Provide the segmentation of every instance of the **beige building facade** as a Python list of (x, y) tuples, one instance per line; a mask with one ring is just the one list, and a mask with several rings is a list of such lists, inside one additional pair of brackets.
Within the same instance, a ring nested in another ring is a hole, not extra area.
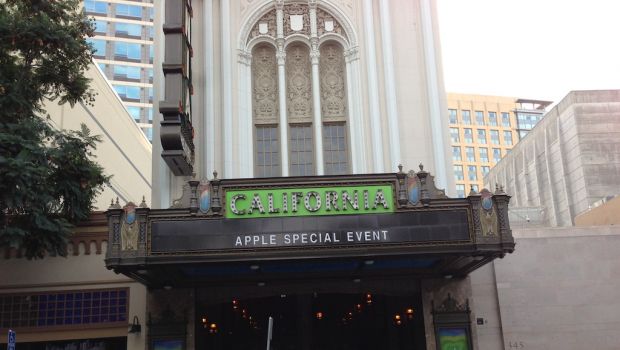
[(492, 186), (499, 184), (504, 186), (506, 192), (512, 195), (511, 205), (514, 212), (523, 217), (521, 221), (529, 222), (552, 226), (573, 226), (575, 217), (593, 207), (597, 202), (618, 194), (620, 186), (620, 155), (618, 151), (620, 139), (620, 90), (602, 90), (600, 91), (573, 91), (544, 116), (541, 122), (520, 142), (514, 147), (510, 155), (502, 159), (490, 172), (485, 179), (485, 184)]
[[(51, 118), (52, 122), (57, 128), (77, 130), (84, 123), (94, 135), (100, 135), (102, 139), (94, 153), (97, 161), (112, 178), (94, 204), (97, 211), (90, 220), (77, 228), (69, 243), (68, 257), (47, 256), (41, 260), (26, 260), (16, 249), (3, 250), (0, 262), (0, 305), (0, 329), (5, 335), (10, 327), (17, 332), (17, 348), (28, 349), (99, 349), (118, 348), (143, 349), (145, 345), (144, 335), (128, 334), (128, 325), (136, 316), (143, 324), (146, 320), (146, 288), (138, 282), (106, 269), (103, 261), (108, 246), (106, 219), (102, 212), (110, 206), (110, 200), (150, 203), (151, 183), (151, 144), (129, 114), (99, 68), (93, 63), (85, 75), (91, 79), (91, 88), (97, 92), (93, 105), (79, 103), (72, 107), (49, 102), (45, 107)], [(7, 338), (2, 336), (0, 343), (6, 344)]]
[(509, 97), (468, 94), (447, 93), (448, 107), (448, 118), (451, 143), (451, 155), (453, 163), (453, 173), (456, 184), (456, 196), (465, 197), (471, 189), (478, 193), (483, 187), (483, 179), (494, 165), (500, 161), (514, 146), (542, 117), (550, 102), (546, 101), (530, 100)]

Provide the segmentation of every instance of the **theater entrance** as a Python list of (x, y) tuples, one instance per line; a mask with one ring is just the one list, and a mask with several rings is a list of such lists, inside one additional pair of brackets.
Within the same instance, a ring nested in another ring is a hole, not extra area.
[(365, 292), (312, 292), (284, 293), (266, 296), (243, 298), (232, 298), (227, 301), (213, 303), (203, 300), (197, 307), (197, 324), (196, 341), (197, 349), (241, 349), (262, 350), (266, 349), (269, 316), (273, 317), (273, 334), (271, 344), (272, 350), (341, 350), (388, 349), (392, 350), (409, 349), (426, 349), (424, 323), (419, 292), (389, 293), (373, 292), (369, 290)]

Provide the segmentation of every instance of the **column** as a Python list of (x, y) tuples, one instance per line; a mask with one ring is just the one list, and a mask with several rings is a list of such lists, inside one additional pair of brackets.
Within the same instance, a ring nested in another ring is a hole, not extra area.
[(204, 99), (205, 121), (203, 131), (203, 142), (205, 150), (203, 166), (203, 177), (211, 177), (215, 167), (215, 120), (214, 97), (214, 80), (213, 49), (214, 45), (213, 30), (213, 0), (205, 0), (203, 9), (204, 39), (204, 45), (205, 49), (204, 56), (205, 83), (204, 86)]
[(396, 100), (396, 89), (395, 84), (393, 52), (391, 33), (391, 25), (389, 6), (389, 0), (380, 0), (381, 30), (385, 86), (389, 136), (390, 158), (389, 171), (398, 172), (398, 165), (402, 162), (400, 150), (399, 124), (398, 119), (398, 112)]
[(283, 22), (284, 17), (283, 10), (283, 0), (277, 0), (276, 3), (277, 39), (277, 50), (276, 55), (278, 67), (278, 82), (279, 104), (279, 119), (281, 154), (281, 172), (282, 176), (289, 176), (288, 143), (288, 125), (287, 118), (286, 95), (286, 81), (285, 60), (286, 54), (284, 50), (284, 45)]
[(368, 84), (369, 101), (372, 141), (373, 163), (372, 172), (380, 173), (384, 172), (383, 151), (383, 146), (379, 98), (378, 77), (377, 70), (376, 49), (375, 44), (372, 0), (364, 0), (363, 6), (364, 29), (366, 40), (366, 50), (367, 62)]
[(423, 36), (423, 44), (426, 72), (426, 78), (429, 101), (429, 116), (431, 125), (433, 148), (433, 158), (435, 161), (435, 174), (436, 184), (438, 188), (444, 188), (448, 191), (447, 187), (450, 182), (448, 178), (446, 152), (446, 142), (444, 135), (443, 124), (441, 120), (441, 114), (440, 91), (438, 83), (437, 65), (435, 52), (436, 52), (430, 0), (420, 0), (422, 32)]
[(318, 42), (317, 19), (316, 13), (317, 7), (316, 1), (310, 1), (309, 6), (309, 11), (311, 31), (311, 50), (310, 54), (312, 69), (312, 85), (313, 107), (314, 148), (316, 167), (316, 175), (324, 175), (324, 168), (322, 136), (322, 120), (320, 94), (320, 85), (319, 62), (320, 54)]
[(281, 155), (281, 168), (282, 176), (289, 176), (288, 144), (288, 130), (287, 115), (286, 92), (285, 52), (279, 50), (276, 54), (278, 69), (278, 82), (279, 104), (279, 119)]
[(313, 47), (310, 54), (311, 58), (312, 72), (312, 87), (313, 109), (313, 120), (315, 152), (316, 170), (316, 175), (324, 175), (323, 151), (322, 136), (322, 119), (321, 114), (320, 91), (319, 59), (320, 54), (317, 48)]
[(239, 125), (238, 129), (239, 151), (239, 176), (248, 178), (253, 176), (253, 134), (252, 111), (252, 86), (251, 78), (252, 74), (251, 69), (252, 55), (248, 52), (240, 50), (238, 62), (239, 82)]
[(223, 160), (224, 168), (223, 178), (233, 178), (233, 132), (232, 109), (232, 89), (231, 56), (230, 23), (230, 5), (229, 0), (221, 0), (220, 7), (221, 35), (221, 56), (222, 88), (222, 113), (224, 134), (223, 136), (224, 158)]
[(359, 94), (359, 57), (357, 47), (345, 50), (345, 56), (347, 80), (348, 116), (348, 122), (350, 139), (351, 169), (353, 174), (366, 173), (366, 162), (364, 141), (363, 121), (361, 117), (361, 111), (359, 107), (359, 102), (361, 98)]

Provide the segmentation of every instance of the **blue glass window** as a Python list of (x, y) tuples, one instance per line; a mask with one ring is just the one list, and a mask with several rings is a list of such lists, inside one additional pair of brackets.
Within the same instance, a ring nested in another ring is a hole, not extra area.
[(114, 68), (114, 73), (115, 79), (120, 79), (125, 78), (139, 80), (141, 77), (141, 69), (142, 68), (138, 67), (119, 65), (115, 65)]
[(498, 126), (497, 116), (496, 112), (488, 112), (489, 121), (489, 125), (494, 126)]
[(140, 98), (140, 87), (135, 86), (115, 85), (114, 86), (115, 90), (122, 99), (126, 99), (124, 98), (139, 100)]
[[(17, 328), (40, 327), (77, 326), (90, 323), (127, 323), (127, 306), (126, 289), (112, 291), (108, 290), (93, 293), (89, 293), (89, 303), (83, 302), (83, 297), (88, 293), (81, 291), (60, 291), (26, 294), (0, 294), (0, 310), (9, 310), (13, 312), (0, 312), (0, 323), (3, 328)], [(96, 307), (95, 304), (112, 305), (120, 305), (117, 307)], [(125, 293), (122, 298), (121, 292)]]
[(124, 16), (137, 18), (141, 18), (142, 16), (142, 7), (133, 5), (117, 4), (116, 7), (116, 15), (120, 16)]
[(117, 35), (124, 35), (128, 36), (141, 37), (142, 33), (142, 27), (140, 24), (122, 23), (116, 23), (115, 26), (115, 30)]
[(97, 39), (87, 38), (87, 42), (89, 42), (93, 47), (93, 54), (94, 56), (98, 56), (105, 57), (106, 53), (106, 41), (104, 40)]
[(457, 110), (455, 109), (449, 109), (449, 118), (450, 124), (456, 124), (457, 122)]
[(140, 44), (121, 42), (115, 42), (115, 56), (122, 58), (126, 58), (136, 60), (141, 60), (141, 46)]
[(95, 32), (98, 33), (106, 33), (107, 31), (107, 21), (97, 20), (95, 22)]
[(102, 14), (107, 14), (107, 3), (98, 1), (90, 0), (85, 0), (84, 2), (84, 6), (85, 12), (95, 13)]
[(140, 107), (132, 106), (128, 106), (126, 107), (129, 113), (136, 122), (140, 122), (141, 115), (140, 117), (141, 108)]

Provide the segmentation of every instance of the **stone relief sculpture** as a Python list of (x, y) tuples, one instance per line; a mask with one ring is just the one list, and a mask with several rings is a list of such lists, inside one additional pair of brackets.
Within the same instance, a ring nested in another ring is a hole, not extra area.
[(484, 188), (480, 193), (481, 199), (480, 215), (480, 219), (482, 230), (482, 236), (495, 236), (499, 233), (498, 226), (498, 219), (494, 204), (493, 203), (492, 193)]
[(312, 86), (310, 70), (309, 52), (309, 48), (303, 44), (296, 43), (290, 45), (287, 50), (286, 59), (287, 93), (287, 105), (289, 121), (294, 122), (312, 121)]
[(137, 249), (138, 235), (139, 224), (136, 219), (136, 205), (130, 201), (124, 208), (124, 216), (121, 225), (121, 250), (133, 250)]
[(267, 13), (259, 19), (252, 29), (248, 37), (248, 41), (258, 36), (266, 36), (275, 37), (276, 35), (277, 24), (276, 23), (276, 11), (274, 10)]
[(341, 25), (337, 20), (333, 18), (334, 17), (324, 10), (318, 7), (317, 12), (317, 30), (319, 37), (325, 34), (330, 33), (334, 33), (339, 34), (346, 37)]
[(284, 37), (297, 33), (301, 33), (306, 35), (310, 35), (310, 28), (309, 7), (305, 4), (292, 4), (284, 6)]
[(320, 70), (321, 100), (322, 116), (326, 119), (342, 118), (346, 117), (346, 95), (345, 84), (344, 59), (342, 47), (336, 43), (331, 42), (321, 46), (320, 51)]
[(275, 48), (265, 44), (255, 48), (252, 57), (252, 68), (253, 76), (252, 80), (253, 86), (253, 112), (255, 120), (261, 122), (275, 122), (278, 114), (278, 104), (277, 100), (278, 96), (277, 70), (276, 59), (276, 53)]

